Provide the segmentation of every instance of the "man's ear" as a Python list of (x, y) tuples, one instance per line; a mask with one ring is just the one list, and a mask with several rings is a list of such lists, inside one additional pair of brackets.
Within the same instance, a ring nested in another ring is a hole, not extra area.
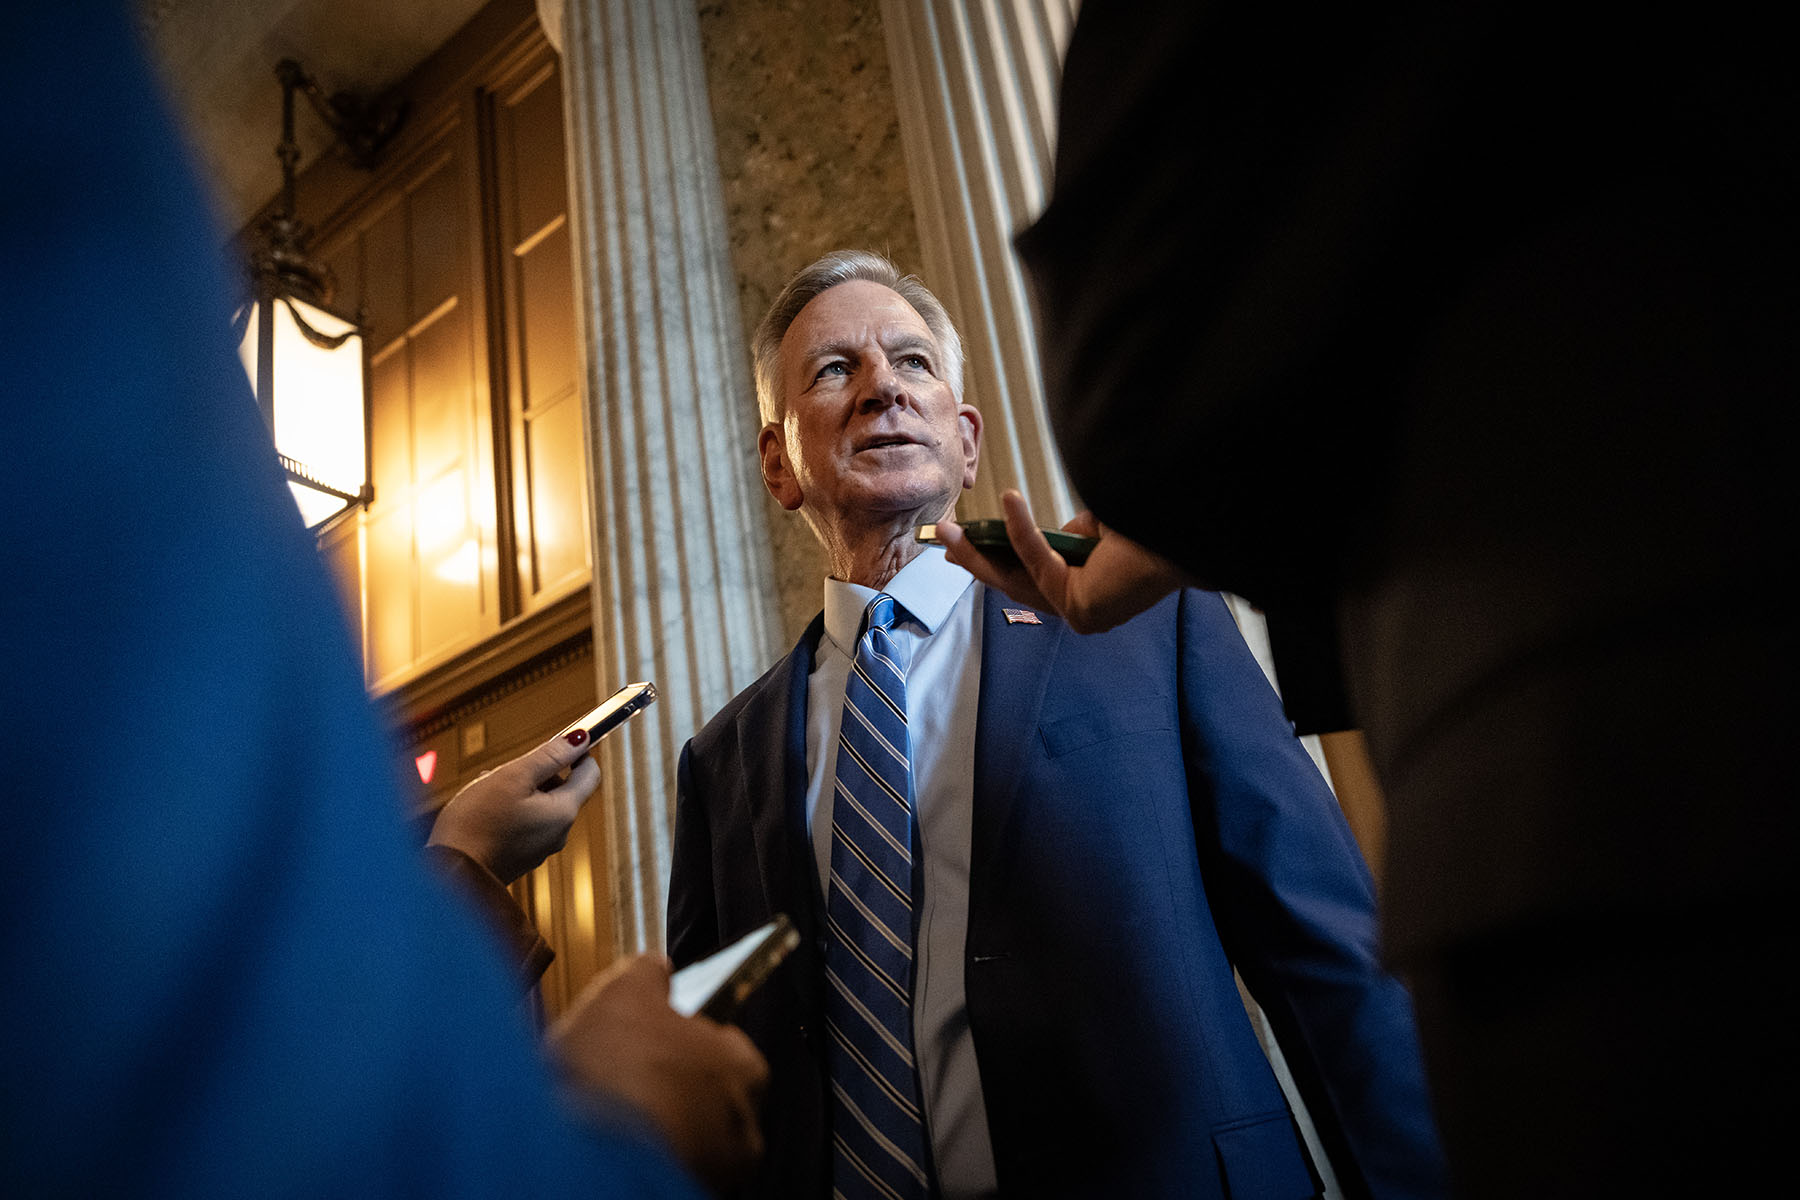
[(788, 512), (799, 509), (803, 501), (802, 490), (786, 455), (781, 426), (777, 424), (766, 424), (758, 435), (758, 446), (763, 480), (768, 491)]
[(964, 461), (962, 488), (967, 490), (973, 487), (977, 476), (979, 451), (982, 428), (982, 418), (980, 412), (971, 405), (960, 404), (958, 409), (959, 423)]

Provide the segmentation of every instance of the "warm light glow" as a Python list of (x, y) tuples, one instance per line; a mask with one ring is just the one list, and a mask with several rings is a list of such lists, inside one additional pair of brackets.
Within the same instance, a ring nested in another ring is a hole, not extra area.
[(532, 915), (542, 937), (548, 942), (554, 943), (556, 934), (556, 918), (550, 879), (550, 869), (533, 870), (531, 888), (534, 901)]
[[(285, 301), (268, 306), (274, 314), (273, 358), (275, 367), (273, 390), (274, 444), (280, 453), (302, 464), (310, 474), (340, 491), (358, 493), (367, 477), (364, 421), (362, 407), (363, 372), (361, 335), (352, 333), (335, 351), (317, 348), (301, 333)], [(290, 484), (307, 525), (314, 525), (344, 508), (343, 500), (297, 484)], [(335, 337), (355, 328), (348, 322), (297, 299), (293, 303), (310, 325), (322, 334)], [(239, 353), (254, 388), (257, 377), (255, 359), (263, 304), (253, 305)]]
[(464, 541), (456, 550), (439, 561), (431, 568), (433, 576), (450, 584), (473, 586), (479, 582), (480, 550), (475, 540), (471, 538)]
[(568, 856), (572, 869), (571, 896), (574, 921), (577, 931), (583, 938), (591, 941), (595, 933), (594, 877), (585, 838), (571, 840)]
[(467, 490), (461, 472), (454, 470), (419, 490), (415, 514), (415, 535), (420, 555), (429, 560), (456, 555), (470, 540)]
[(415, 765), (422, 782), (427, 785), (431, 783), (434, 776), (438, 758), (436, 750), (429, 750), (415, 757)]

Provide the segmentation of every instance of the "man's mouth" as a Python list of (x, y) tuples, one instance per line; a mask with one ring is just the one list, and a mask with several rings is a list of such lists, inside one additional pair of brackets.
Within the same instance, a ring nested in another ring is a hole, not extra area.
[(900, 446), (921, 445), (918, 440), (902, 434), (881, 434), (860, 439), (855, 445), (855, 452), (859, 453), (870, 450), (875, 450)]

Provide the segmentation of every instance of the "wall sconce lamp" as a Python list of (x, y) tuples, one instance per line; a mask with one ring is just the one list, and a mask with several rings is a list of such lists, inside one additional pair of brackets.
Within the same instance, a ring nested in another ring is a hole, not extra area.
[(329, 98), (293, 59), (282, 59), (275, 71), (283, 90), (282, 138), (275, 151), (282, 165), (283, 183), (279, 208), (261, 224), (250, 258), (252, 294), (233, 319), (241, 357), (306, 525), (321, 533), (344, 515), (373, 501), (373, 487), (369, 480), (369, 427), (361, 318), (332, 309), (336, 281), (329, 268), (308, 255), (312, 231), (295, 213), (295, 167), (300, 153), (294, 138), (294, 95), (302, 90), (345, 148), (353, 164), (367, 168), (399, 128), (405, 106), (369, 107), (345, 93)]

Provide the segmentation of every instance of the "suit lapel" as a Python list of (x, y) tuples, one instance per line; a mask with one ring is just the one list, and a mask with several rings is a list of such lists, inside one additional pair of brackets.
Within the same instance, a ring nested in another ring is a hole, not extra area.
[(971, 909), (980, 901), (973, 889), (979, 887), (983, 896), (1004, 890), (1009, 861), (1005, 848), (1017, 842), (1009, 833), (1025, 756), (1034, 739), (1047, 686), (1066, 626), (1052, 614), (1039, 613), (1040, 624), (1007, 622), (1002, 608), (1019, 607), (994, 588), (984, 588), (980, 693), (975, 753), (972, 861), (980, 866), (973, 872)]
[[(786, 912), (794, 921), (805, 942), (810, 942), (817, 933), (822, 906), (805, 820), (806, 771), (805, 748), (808, 683), (824, 619), (816, 618), (795, 648), (739, 713), (737, 743), (761, 882), (771, 914)], [(781, 753), (767, 752), (777, 746)]]

